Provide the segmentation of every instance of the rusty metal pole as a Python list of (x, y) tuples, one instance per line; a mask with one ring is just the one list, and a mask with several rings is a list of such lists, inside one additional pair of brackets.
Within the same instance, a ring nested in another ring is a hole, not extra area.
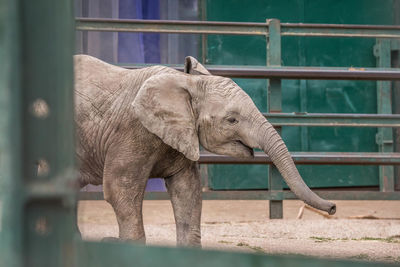
[[(281, 40), (280, 21), (276, 19), (267, 20), (268, 29), (267, 40), (267, 66), (281, 66)], [(278, 113), (282, 112), (282, 102), (281, 83), (281, 79), (277, 78), (272, 78), (268, 80), (268, 109), (270, 113)], [(283, 185), (281, 176), (275, 165), (271, 165), (269, 168), (269, 176), (268, 185), (271, 192), (283, 190)], [(282, 199), (271, 199), (269, 207), (269, 215), (271, 219), (279, 219), (283, 218), (283, 203)], [(280, 133), (282, 128), (276, 126), (276, 130)]]
[[(392, 114), (391, 81), (377, 81), (377, 113), (382, 114)], [(383, 68), (381, 67), (390, 68), (391, 66), (391, 57), (390, 40), (386, 39), (377, 39), (377, 43), (374, 47), (374, 54), (377, 59), (377, 66)], [(379, 166), (379, 181), (380, 191), (385, 192), (390, 192), (394, 191), (394, 170), (393, 166)], [(384, 128), (378, 128), (378, 131), (376, 135), (376, 142), (379, 148), (379, 152), (393, 152), (393, 133), (392, 129)]]

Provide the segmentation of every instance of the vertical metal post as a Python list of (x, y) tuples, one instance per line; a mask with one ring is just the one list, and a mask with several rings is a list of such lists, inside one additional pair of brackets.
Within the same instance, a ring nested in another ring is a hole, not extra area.
[[(206, 34), (201, 34), (201, 47), (199, 52), (201, 56), (201, 63), (204, 64), (208, 63), (208, 59), (207, 50), (208, 35)], [(207, 21), (207, 0), (199, 0), (198, 3), (198, 7), (200, 15), (199, 18), (202, 21)]]
[(0, 215), (0, 266), (74, 266), (75, 232), (76, 219), (74, 215), (76, 202), (74, 154), (73, 87), (73, 74), (72, 63), (74, 27), (73, 8), (73, 1), (31, 0), (0, 0), (0, 22), (5, 31), (0, 30), (0, 110), (2, 115), (0, 119), (0, 200), (1, 204)]
[[(392, 94), (393, 114), (400, 114), (400, 81), (392, 81), (392, 90), (393, 90)], [(400, 40), (391, 40), (391, 67), (396, 68), (400, 68)], [(394, 137), (393, 135), (394, 145), (394, 152), (400, 152), (400, 128), (394, 128), (393, 131)], [(400, 190), (400, 166), (394, 166), (394, 184), (395, 190)], [(400, 1), (397, 5), (400, 12)]]
[[(168, 39), (168, 63), (173, 64), (177, 64), (178, 62), (179, 37), (179, 35), (177, 34), (168, 34), (167, 41)], [(178, 0), (167, 0), (168, 5), (167, 9), (168, 15), (168, 19), (171, 20), (178, 20), (179, 18), (179, 4)]]
[[(308, 80), (299, 80), (299, 84), (300, 112), (307, 112), (307, 101), (308, 103), (307, 94), (307, 88)], [(306, 37), (297, 37), (299, 47), (298, 56), (299, 66), (306, 66), (306, 51), (304, 42)], [(309, 151), (308, 131), (308, 127), (300, 127), (301, 152), (302, 151)], [(305, 4), (301, 4), (299, 8), (300, 8), (299, 16), (301, 21), (305, 21)]]
[[(267, 22), (268, 26), (267, 47), (267, 66), (281, 66), (281, 36), (280, 21), (276, 19), (268, 19)], [(270, 113), (278, 113), (282, 111), (282, 102), (281, 83), (281, 79), (268, 79), (268, 109)], [(283, 189), (282, 179), (280, 174), (275, 165), (270, 165), (269, 170), (269, 190), (274, 191), (279, 191)], [(270, 201), (269, 213), (271, 219), (278, 219), (283, 218), (283, 201), (280, 199), (274, 199)], [(275, 128), (280, 134), (281, 128)]]
[[(392, 114), (391, 81), (377, 81), (377, 113), (384, 114)], [(377, 39), (377, 43), (374, 47), (374, 54), (377, 59), (377, 67), (384, 68), (391, 68), (391, 47), (389, 39)], [(394, 191), (394, 171), (393, 166), (379, 166), (379, 177), (380, 191), (387, 192)], [(376, 141), (378, 145), (380, 152), (393, 152), (393, 133), (392, 129), (388, 128), (379, 128), (376, 137)]]
[(23, 167), (20, 138), (21, 134), (21, 126), (20, 117), (21, 113), (20, 96), (20, 81), (23, 77), (19, 71), (20, 67), (20, 56), (19, 52), (20, 44), (20, 35), (19, 31), (20, 21), (19, 2), (14, 0), (0, 0), (0, 90), (0, 197), (0, 266), (5, 266), (18, 267), (22, 266), (23, 252), (23, 246), (22, 237), (23, 233), (22, 220), (23, 195), (21, 191), (20, 185), (22, 181), (22, 169)]

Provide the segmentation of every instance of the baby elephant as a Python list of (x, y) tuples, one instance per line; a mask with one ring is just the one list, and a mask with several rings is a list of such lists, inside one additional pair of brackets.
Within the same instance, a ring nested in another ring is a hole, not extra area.
[(125, 240), (137, 240), (146, 241), (142, 217), (142, 205), (146, 183), (149, 177), (164, 177), (171, 199), (176, 223), (177, 245), (200, 246), (201, 188), (197, 161), (199, 157), (199, 143), (210, 152), (237, 157), (253, 157), (253, 148), (259, 148), (268, 154), (293, 192), (306, 203), (331, 214), (335, 213), (335, 204), (320, 198), (309, 189), (300, 176), (283, 141), (273, 127), (257, 109), (249, 96), (231, 79), (212, 75), (195, 59), (191, 57), (186, 58), (184, 73), (165, 66), (156, 66), (134, 70), (129, 70), (108, 64), (90, 56), (78, 55), (74, 57), (75, 71), (75, 105), (78, 142), (77, 155), (80, 162), (80, 186), (103, 184), (104, 198), (113, 206), (119, 225), (119, 238)]

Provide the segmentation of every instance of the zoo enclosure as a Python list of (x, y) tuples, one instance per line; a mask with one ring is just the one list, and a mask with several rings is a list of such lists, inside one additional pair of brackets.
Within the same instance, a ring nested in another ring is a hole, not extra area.
[[(349, 200), (374, 199), (400, 199), (400, 193), (395, 191), (395, 178), (393, 165), (400, 165), (400, 153), (393, 153), (393, 135), (391, 127), (400, 127), (400, 115), (392, 115), (391, 87), (390, 80), (400, 80), (400, 70), (391, 68), (390, 57), (392, 50), (400, 50), (400, 45), (396, 38), (400, 38), (400, 26), (360, 25), (282, 23), (274, 18), (263, 23), (207, 22), (201, 21), (121, 20), (107, 19), (76, 18), (76, 30), (99, 31), (143, 32), (194, 34), (262, 35), (266, 37), (267, 67), (237, 66), (206, 66), (212, 74), (237, 78), (244, 78), (269, 79), (268, 88), (268, 105), (269, 113), (265, 114), (269, 121), (279, 130), (281, 126), (323, 126), (346, 127), (379, 127), (376, 139), (379, 149), (379, 153), (359, 152), (355, 153), (311, 152), (291, 153), (296, 164), (338, 164), (379, 165), (379, 191), (328, 191), (314, 190), (322, 197), (328, 199), (345, 199)], [(378, 114), (331, 114), (299, 113), (282, 113), (282, 102), (281, 79), (310, 79), (377, 80), (377, 98)], [(377, 38), (373, 53), (377, 58), (378, 68), (281, 67), (281, 36), (326, 37), (344, 37)], [(235, 191), (207, 191), (203, 193), (203, 199), (270, 199), (270, 218), (282, 218), (282, 200), (296, 198), (291, 192), (283, 190), (280, 175), (275, 167), (271, 166), (269, 170), (269, 190)], [(254, 159), (243, 160), (202, 152), (199, 164), (271, 164), (268, 156), (262, 153), (257, 153)], [(146, 194), (146, 199), (167, 199), (166, 193), (150, 192)], [(81, 193), (82, 199), (102, 199), (101, 193)], [(131, 65), (123, 67), (130, 68), (138, 68), (144, 65)], [(178, 70), (183, 67), (175, 66)]]
[[(74, 183), (76, 176), (74, 155), (73, 98), (73, 11), (71, 1), (40, 0), (36, 1), (16, 0), (0, 0), (0, 23), (3, 27), (0, 36), (0, 108), (1, 112), (0, 125), (0, 266), (20, 267), (25, 266), (133, 266), (202, 266), (322, 266), (365, 266), (364, 262), (337, 261), (300, 257), (292, 257), (246, 254), (178, 248), (146, 247), (128, 243), (93, 242), (81, 240), (76, 230), (76, 190)], [(39, 160), (49, 163), (47, 171), (38, 175), (36, 165)], [(387, 266), (376, 262), (373, 266)], [(32, 109), (37, 103), (40, 109)]]

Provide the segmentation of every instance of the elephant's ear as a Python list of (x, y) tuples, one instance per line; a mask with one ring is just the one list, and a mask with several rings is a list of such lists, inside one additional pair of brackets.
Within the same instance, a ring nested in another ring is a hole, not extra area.
[(180, 74), (160, 74), (152, 77), (145, 81), (132, 104), (136, 115), (147, 130), (161, 138), (163, 142), (182, 153), (190, 160), (195, 161), (199, 160), (199, 143), (194, 114), (191, 101), (192, 98), (187, 87), (193, 85), (189, 76)]
[(194, 58), (190, 56), (185, 57), (185, 61), (184, 72), (189, 74), (200, 75), (211, 75), (211, 73), (201, 64)]

